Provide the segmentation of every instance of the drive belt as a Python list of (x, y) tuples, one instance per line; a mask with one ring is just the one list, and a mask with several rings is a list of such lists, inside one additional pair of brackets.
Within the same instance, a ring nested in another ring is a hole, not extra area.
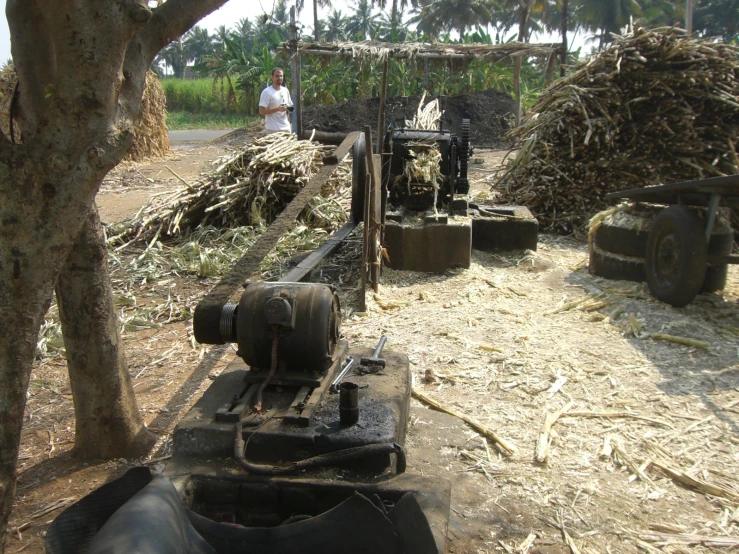
[(193, 325), (195, 338), (198, 342), (206, 344), (222, 344), (219, 328), (219, 324), (222, 308), (251, 275), (258, 271), (262, 261), (274, 247), (282, 236), (292, 228), (294, 222), (312, 198), (320, 193), (322, 186), (326, 183), (343, 159), (348, 153), (361, 133), (359, 131), (348, 134), (332, 155), (325, 157), (323, 166), (301, 190), (271, 224), (246, 251), (244, 255), (198, 304), (194, 312)]

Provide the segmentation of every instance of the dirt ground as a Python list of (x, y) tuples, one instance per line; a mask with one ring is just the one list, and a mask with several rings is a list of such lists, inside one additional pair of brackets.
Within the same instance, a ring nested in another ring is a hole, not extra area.
[[(354, 287), (345, 287), (345, 335), (353, 345), (373, 346), (381, 334), (388, 334), (387, 348), (408, 354), (416, 388), (447, 406), (473, 417), (514, 446), (513, 456), (457, 418), (431, 410), (414, 399), (407, 442), (408, 471), (450, 480), (453, 488), (448, 539), (449, 553), (529, 552), (546, 553), (718, 552), (739, 545), (739, 489), (736, 478), (739, 461), (739, 273), (732, 265), (724, 294), (702, 295), (686, 308), (676, 309), (651, 299), (645, 285), (594, 278), (587, 273), (587, 245), (571, 238), (541, 234), (538, 251), (500, 255), (474, 251), (472, 267), (439, 275), (385, 270), (379, 295), (370, 295), (367, 312), (357, 312)], [(160, 437), (157, 447), (145, 460), (85, 461), (71, 457), (74, 428), (72, 401), (62, 356), (38, 362), (32, 376), (20, 454), (18, 488), (7, 552), (43, 552), (44, 531), (63, 508), (139, 462), (160, 470), (171, 452), (171, 429), (235, 354), (228, 347), (203, 347), (193, 342), (190, 322), (180, 322), (123, 334), (139, 407), (150, 430)], [(191, 181), (224, 147), (182, 145), (164, 160), (118, 168), (106, 181), (97, 201), (104, 220), (110, 223), (134, 214), (149, 195), (176, 185), (180, 178)], [(476, 153), (484, 162), (472, 166), (473, 191), (485, 191), (505, 152), (488, 150)], [(185, 277), (175, 283), (180, 297), (191, 306), (216, 282)], [(664, 340), (664, 335), (704, 341), (691, 347)], [(545, 461), (534, 461), (538, 441), (547, 447)], [(356, 263), (350, 248), (338, 258), (344, 263)], [(539, 440), (546, 420), (552, 423), (549, 434)]]

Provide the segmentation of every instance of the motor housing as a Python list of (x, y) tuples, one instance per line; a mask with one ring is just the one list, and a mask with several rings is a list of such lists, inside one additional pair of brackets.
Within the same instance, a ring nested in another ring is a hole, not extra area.
[(277, 360), (287, 370), (325, 371), (331, 364), (335, 348), (339, 338), (341, 321), (340, 302), (334, 288), (327, 285), (307, 283), (258, 282), (248, 285), (238, 304), (228, 304), (223, 307), (220, 325), (221, 337), (224, 342), (236, 342), (238, 346), (237, 354), (251, 367), (269, 368), (271, 364), (274, 333), (278, 332)]

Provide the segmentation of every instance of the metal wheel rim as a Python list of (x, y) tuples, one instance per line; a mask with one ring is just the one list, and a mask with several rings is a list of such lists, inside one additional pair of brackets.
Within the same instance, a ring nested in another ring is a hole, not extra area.
[(678, 280), (680, 271), (679, 247), (679, 243), (674, 233), (669, 233), (660, 238), (656, 245), (654, 258), (652, 262), (652, 269), (657, 283), (660, 288), (669, 288)]

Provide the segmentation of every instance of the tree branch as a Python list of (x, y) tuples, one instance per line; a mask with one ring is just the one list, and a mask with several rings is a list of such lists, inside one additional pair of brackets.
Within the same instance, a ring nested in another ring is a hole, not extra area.
[(168, 44), (189, 30), (201, 19), (224, 5), (229, 0), (169, 0), (154, 10), (152, 17), (140, 33), (144, 56), (151, 63), (158, 52)]
[(25, 118), (27, 122), (26, 127), (35, 127), (35, 117), (44, 112), (46, 87), (54, 83), (56, 76), (56, 54), (52, 36), (49, 29), (45, 13), (35, 0), (8, 0), (6, 4), (6, 16), (9, 24), (11, 39), (11, 47), (16, 72), (23, 88), (21, 103), (21, 118)]

